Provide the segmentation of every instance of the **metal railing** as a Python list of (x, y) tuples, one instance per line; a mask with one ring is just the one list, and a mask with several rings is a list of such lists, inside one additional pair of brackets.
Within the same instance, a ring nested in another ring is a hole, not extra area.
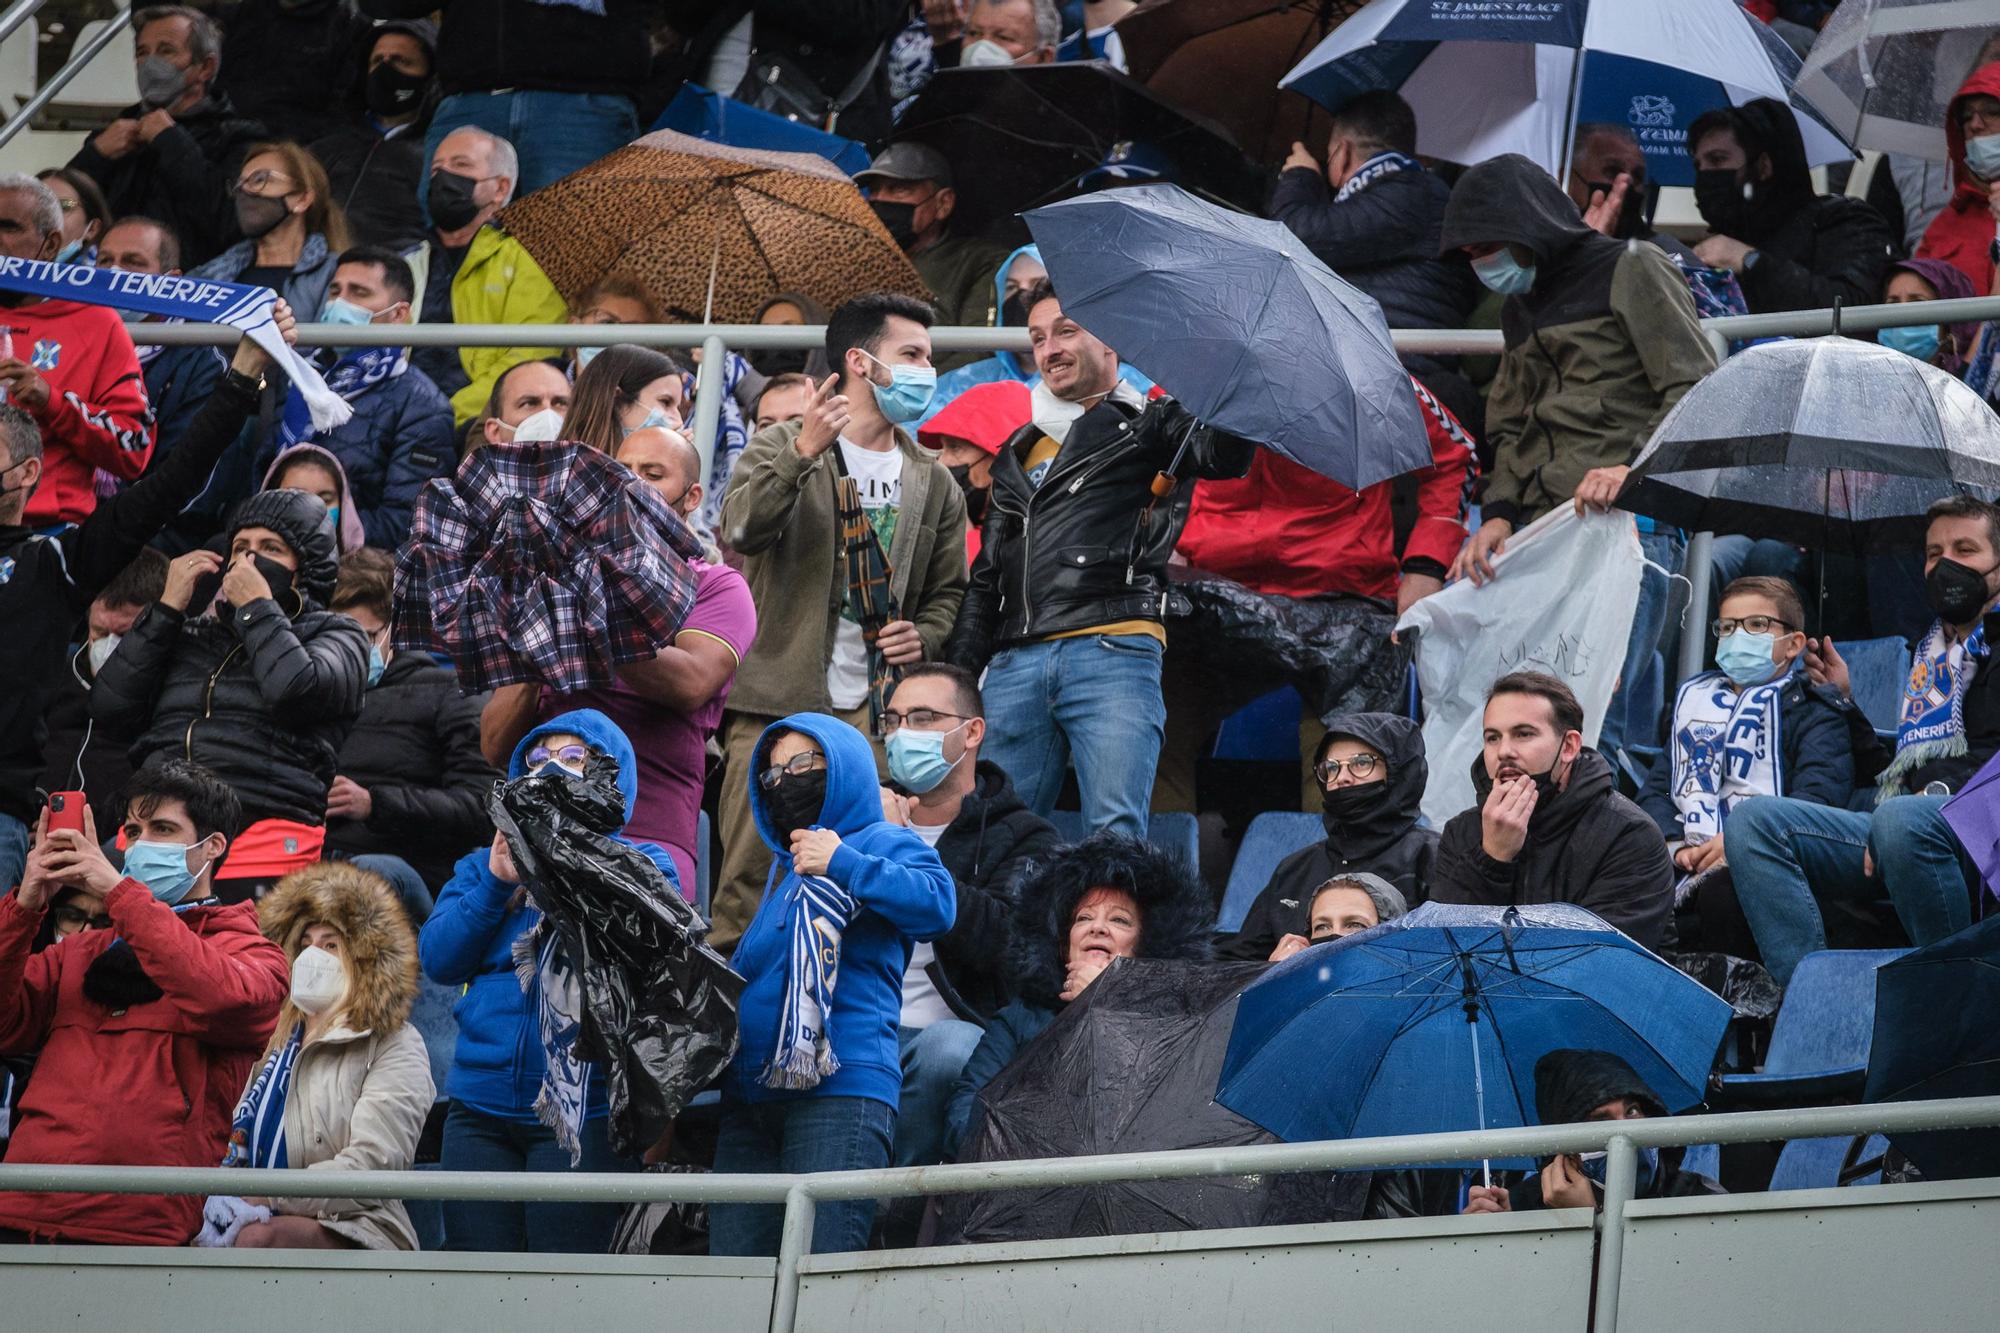
[[(66, 64), (22, 106), (17, 113), (0, 126), (0, 146), (7, 144), (39, 114), (82, 70), (132, 24), (132, 11), (130, 5), (120, 10), (97, 31), (87, 43), (75, 49)], [(0, 19), (0, 24), (17, 26), (40, 7), (40, 0), (24, 0)]]
[[(801, 1261), (808, 1255), (817, 1205), (828, 1202), (1211, 1177), (1377, 1169), (1493, 1158), (1539, 1157), (1603, 1150), (1608, 1156), (1596, 1262), (1594, 1333), (1616, 1333), (1626, 1207), (1635, 1194), (1637, 1150), (1703, 1143), (1727, 1144), (1933, 1130), (2000, 1127), (2000, 1097), (1991, 1097), (1628, 1120), (1455, 1133), (810, 1174), (548, 1174), (342, 1171), (343, 1197), (548, 1202), (673, 1202), (783, 1204), (785, 1210), (770, 1325), (771, 1333), (793, 1333), (797, 1318)], [(0, 1164), (0, 1191), (202, 1195), (235, 1193), (252, 1185), (260, 1196), (319, 1197), (329, 1187), (326, 1172), (300, 1169), (245, 1172), (239, 1169)]]

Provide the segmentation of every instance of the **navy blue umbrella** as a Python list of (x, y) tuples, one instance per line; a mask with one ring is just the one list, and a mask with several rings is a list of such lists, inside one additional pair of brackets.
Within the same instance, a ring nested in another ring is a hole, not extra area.
[[(1729, 1004), (1584, 909), (1558, 904), (1503, 909), (1426, 903), (1402, 919), (1298, 953), (1250, 986), (1242, 996), (1215, 1100), (1289, 1142), (1516, 1127), (1536, 1123), (1534, 1067), (1543, 1054), (1566, 1047), (1606, 1051), (1626, 1061), (1672, 1112), (1698, 1102), (1731, 1013)], [(1529, 1159), (1495, 1159), (1498, 1165), (1531, 1168)]]
[[(2000, 1095), (2000, 915), (1905, 955), (1878, 969), (1875, 1021), (1864, 1099), (1870, 1103)], [(1984, 1129), (1891, 1133), (1890, 1140), (1930, 1179), (1980, 1178), (2000, 1175), (2000, 1130)]]
[(1113, 348), (1207, 424), (1271, 448), (1292, 461), (1357, 490), (1432, 463), (1429, 441), (1407, 370), (1397, 360), (1380, 306), (1325, 267), (1283, 224), (1227, 211), (1171, 185), (1146, 185), (1084, 195), (1024, 214), (1066, 315)]

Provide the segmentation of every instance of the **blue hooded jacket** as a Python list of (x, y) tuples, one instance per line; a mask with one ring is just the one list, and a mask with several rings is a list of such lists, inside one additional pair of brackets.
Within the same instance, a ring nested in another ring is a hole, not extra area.
[[(516, 886), (498, 881), (488, 869), (490, 849), (483, 847), (460, 858), (419, 935), (419, 959), (425, 975), (434, 982), (463, 988), (453, 1012), (459, 1030), (444, 1095), (488, 1116), (524, 1123), (539, 1123), (533, 1107), (545, 1069), (536, 996), (517, 981), (511, 949), (515, 940), (537, 922), (540, 914), (529, 904), (512, 905)], [(565, 711), (529, 731), (516, 746), (508, 766), (509, 780), (526, 775), (526, 754), (539, 737), (560, 732), (575, 734), (616, 761), (628, 820), (637, 795), (636, 759), (629, 740), (611, 719), (595, 709)], [(655, 863), (678, 891), (677, 873), (668, 852), (653, 843), (633, 843)], [(602, 1079), (591, 1082), (589, 1117), (607, 1115)]]
[[(747, 981), (739, 1006), (740, 1049), (724, 1079), (725, 1097), (747, 1102), (771, 1102), (813, 1097), (866, 1097), (897, 1108), (902, 1080), (898, 1041), (903, 979), (915, 942), (932, 940), (948, 932), (955, 921), (956, 885), (936, 853), (913, 831), (884, 821), (874, 758), (867, 739), (852, 727), (823, 713), (798, 713), (770, 725), (760, 737), (749, 777), (751, 806), (759, 834), (775, 854), (772, 885), (734, 953), (733, 966)], [(857, 899), (857, 912), (843, 934), (828, 1026), (838, 1071), (808, 1092), (767, 1088), (760, 1077), (775, 1053), (789, 964), (791, 907), (803, 888), (791, 869), (789, 840), (778, 835), (755, 775), (765, 766), (775, 735), (788, 729), (811, 737), (827, 756), (827, 793), (817, 826), (837, 832), (841, 841), (825, 876)]]

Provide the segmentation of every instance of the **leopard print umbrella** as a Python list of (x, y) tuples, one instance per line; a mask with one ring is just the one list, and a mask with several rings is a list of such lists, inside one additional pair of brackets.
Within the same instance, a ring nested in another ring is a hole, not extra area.
[(777, 291), (799, 291), (830, 309), (863, 292), (888, 290), (929, 297), (922, 279), (843, 172), (818, 155), (746, 150), (659, 130), (502, 209), (497, 220), (526, 247), (564, 297), (574, 303), (597, 282), (615, 274), (633, 279), (649, 289), (670, 322), (752, 323), (760, 306)]

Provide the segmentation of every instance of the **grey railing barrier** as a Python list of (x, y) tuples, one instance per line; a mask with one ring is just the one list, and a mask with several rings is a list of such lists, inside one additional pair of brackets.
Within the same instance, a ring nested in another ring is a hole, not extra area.
[[(816, 1207), (823, 1202), (1176, 1179), (1370, 1169), (1502, 1157), (1533, 1157), (1604, 1150), (1609, 1156), (1596, 1260), (1594, 1333), (1616, 1333), (1626, 1205), (1633, 1199), (1638, 1150), (1702, 1143), (1725, 1144), (1946, 1129), (2000, 1127), (2000, 1096), (1613, 1121), (1455, 1133), (795, 1175), (454, 1173), (361, 1171), (340, 1173), (344, 1196), (368, 1198), (784, 1204), (785, 1211), (770, 1326), (772, 1333), (792, 1333), (797, 1320), (800, 1262), (808, 1254)], [(0, 1164), (0, 1191), (204, 1195), (253, 1189), (260, 1196), (318, 1197), (328, 1188), (325, 1171), (188, 1168)]]
[[(75, 50), (66, 64), (0, 127), (0, 146), (9, 142), (39, 114), (97, 55), (131, 25), (132, 9), (128, 6), (119, 11), (84, 45)], [(39, 2), (25, 8), (19, 5), (0, 18), (0, 23), (17, 26), (41, 6)]]

